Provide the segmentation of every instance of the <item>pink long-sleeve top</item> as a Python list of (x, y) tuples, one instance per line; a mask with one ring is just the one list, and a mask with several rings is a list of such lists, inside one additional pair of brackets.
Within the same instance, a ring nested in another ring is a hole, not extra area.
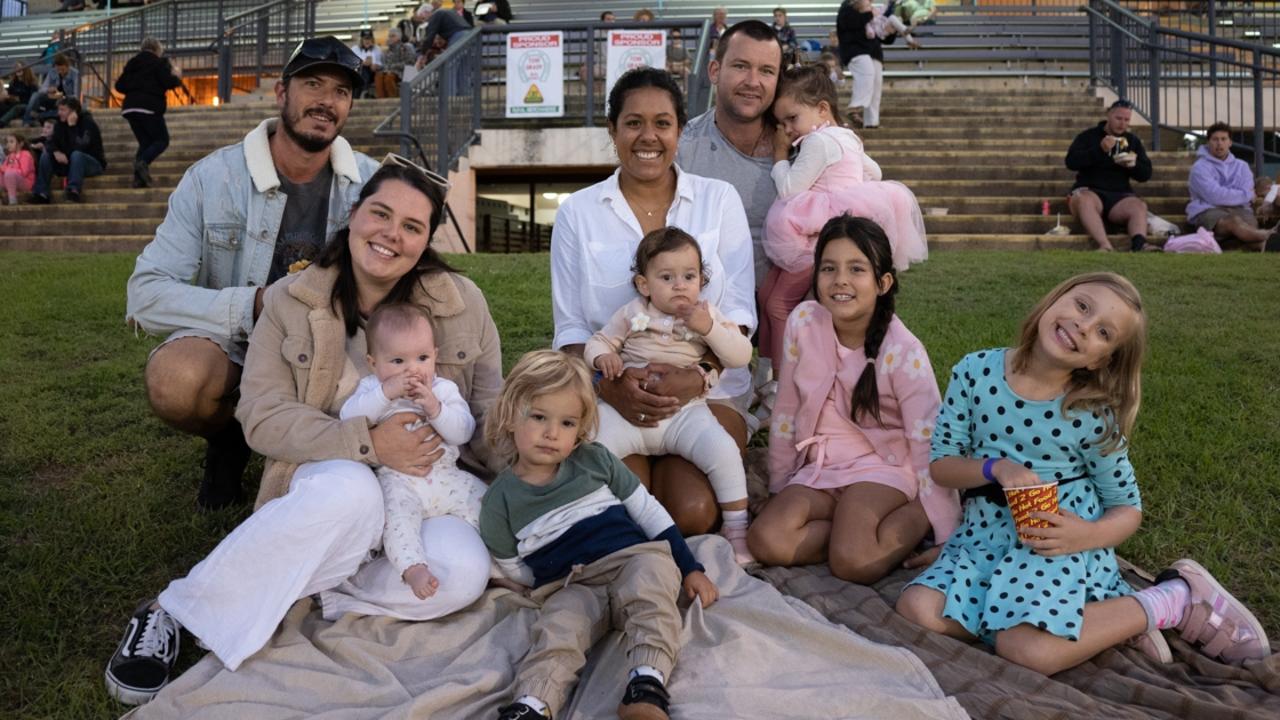
[[(933, 527), (935, 542), (944, 542), (956, 528), (961, 515), (958, 491), (935, 486), (929, 474), (930, 442), (940, 403), (940, 394), (926, 350), (895, 314), (890, 323), (875, 363), (882, 427), (873, 420), (862, 420), (858, 427), (885, 462), (910, 467), (917, 481), (916, 492)], [(769, 454), (770, 493), (780, 492), (806, 461), (806, 453), (795, 446), (814, 435), (824, 403), (844, 377), (849, 387), (839, 387), (841, 394), (849, 394), (868, 363), (864, 353), (856, 353), (841, 364), (837, 350), (838, 342), (830, 313), (816, 301), (806, 301), (797, 306), (788, 319), (770, 433)]]
[(18, 172), (25, 180), (28, 186), (33, 186), (36, 178), (36, 172), (35, 163), (31, 152), (22, 149), (5, 157), (3, 162), (0, 166), (0, 174), (12, 171)]

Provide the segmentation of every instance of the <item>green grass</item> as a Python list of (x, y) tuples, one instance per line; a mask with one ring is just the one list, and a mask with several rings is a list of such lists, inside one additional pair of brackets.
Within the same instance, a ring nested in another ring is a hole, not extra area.
[[(124, 325), (124, 283), (132, 269), (133, 256), (0, 253), (0, 379), (0, 596), (5, 611), (0, 612), (0, 717), (115, 717), (123, 709), (106, 698), (101, 674), (133, 607), (196, 562), (248, 512), (245, 508), (204, 516), (193, 511), (203, 442), (169, 430), (147, 413), (140, 373), (155, 338), (136, 338)], [(1040, 253), (942, 253), (903, 276), (899, 314), (927, 346), (940, 379), (969, 350), (1009, 343), (1029, 306), (1058, 281), (1077, 272), (1111, 267), (1128, 275), (1144, 293), (1151, 324), (1144, 404), (1131, 451), (1142, 486), (1146, 516), (1143, 529), (1120, 550), (1126, 557), (1152, 570), (1186, 554), (1196, 557), (1252, 606), (1274, 637), (1280, 639), (1280, 581), (1276, 561), (1280, 513), (1280, 261), (1259, 256), (1181, 257)], [(552, 332), (547, 255), (456, 257), (452, 259), (483, 287), (502, 335), (505, 365), (509, 368), (523, 351), (548, 344)], [(186, 663), (199, 654), (187, 649)]]

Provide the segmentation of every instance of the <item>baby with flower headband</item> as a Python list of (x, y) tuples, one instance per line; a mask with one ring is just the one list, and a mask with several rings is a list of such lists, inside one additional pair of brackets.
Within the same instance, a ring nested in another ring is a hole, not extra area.
[[(634, 284), (640, 296), (621, 307), (585, 345), (583, 360), (611, 380), (621, 375), (626, 367), (644, 367), (657, 362), (702, 371), (707, 392), (717, 382), (719, 369), (709, 361), (712, 355), (723, 368), (745, 367), (753, 355), (750, 341), (718, 308), (699, 297), (709, 279), (696, 239), (674, 226), (647, 233), (638, 246), (633, 266)], [(748, 521), (746, 481), (740, 448), (714, 417), (704, 399), (699, 398), (685, 405), (675, 415), (647, 428), (643, 413), (633, 425), (608, 403), (599, 403), (600, 420), (597, 441), (622, 459), (629, 455), (678, 455), (693, 463), (708, 476), (723, 514), (722, 533), (733, 546), (739, 564), (753, 561), (745, 544)]]

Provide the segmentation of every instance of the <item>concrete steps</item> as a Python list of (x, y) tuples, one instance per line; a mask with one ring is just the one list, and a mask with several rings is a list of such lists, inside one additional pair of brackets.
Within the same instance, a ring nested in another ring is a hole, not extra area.
[[(1089, 249), (1091, 244), (1067, 212), (1065, 198), (1074, 176), (1062, 165), (1066, 150), (1075, 134), (1102, 119), (1102, 101), (1078, 88), (1015, 90), (989, 86), (959, 87), (943, 84), (931, 89), (887, 90), (881, 128), (861, 131), (868, 153), (880, 164), (886, 178), (901, 181), (914, 190), (925, 213), (931, 250), (940, 251), (986, 248), (1052, 249)], [(52, 206), (24, 206), (0, 208), (0, 249), (39, 249), (57, 251), (139, 251), (153, 236), (154, 230), (164, 217), (170, 192), (190, 164), (217, 148), (235, 142), (262, 119), (276, 114), (275, 103), (258, 101), (213, 108), (176, 108), (167, 115), (174, 143), (152, 168), (156, 188), (130, 189), (134, 141), (125, 121), (114, 112), (98, 113), (110, 164), (105, 175), (87, 181), (84, 204), (69, 203), (57, 192)], [(1151, 153), (1156, 170), (1153, 180), (1138, 187), (1153, 211), (1176, 224), (1184, 220), (1187, 174), (1195, 157), (1188, 152)], [(359, 101), (343, 133), (357, 148), (376, 156), (396, 148), (395, 140), (373, 137), (372, 130), (394, 107), (394, 101)], [(1043, 234), (1057, 223), (1059, 214), (1070, 232), (1058, 237)], [(1117, 234), (1112, 243), (1127, 248), (1127, 239)], [(1042, 203), (1048, 200), (1050, 216), (1041, 215)], [(947, 214), (928, 214), (931, 208), (946, 208)], [(1150, 130), (1138, 129), (1145, 142)]]

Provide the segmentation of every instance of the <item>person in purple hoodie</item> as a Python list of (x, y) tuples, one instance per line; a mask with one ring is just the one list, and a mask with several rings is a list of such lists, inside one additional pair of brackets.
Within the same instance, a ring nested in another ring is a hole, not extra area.
[(1275, 230), (1261, 230), (1251, 205), (1255, 192), (1254, 178), (1248, 164), (1231, 154), (1231, 127), (1223, 122), (1217, 122), (1207, 129), (1208, 142), (1199, 148), (1189, 176), (1189, 192), (1191, 200), (1185, 211), (1190, 223), (1213, 232), (1215, 239), (1224, 250), (1239, 247), (1247, 251), (1280, 250), (1280, 234)]

